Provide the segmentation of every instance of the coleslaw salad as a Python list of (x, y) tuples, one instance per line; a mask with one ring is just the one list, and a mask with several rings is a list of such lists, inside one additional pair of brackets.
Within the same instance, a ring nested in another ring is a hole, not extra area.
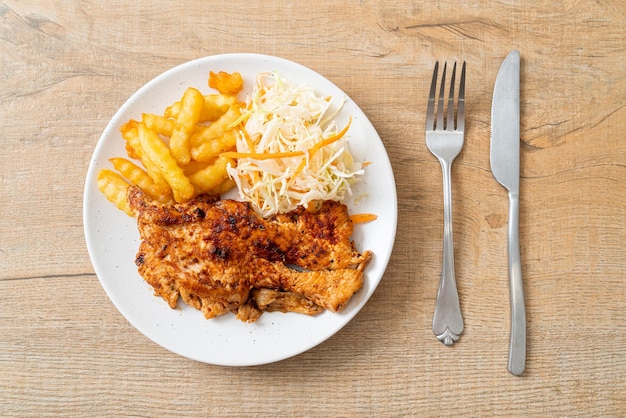
[(290, 212), (300, 205), (307, 207), (318, 201), (329, 200), (342, 201), (353, 193), (351, 187), (364, 172), (364, 164), (355, 162), (350, 152), (347, 136), (351, 120), (340, 130), (335, 118), (343, 106), (343, 101), (336, 106), (334, 97), (320, 97), (312, 88), (293, 84), (276, 72), (258, 74), (253, 91), (240, 118), (232, 125), (241, 127), (237, 141), (237, 151), (221, 154), (225, 157), (237, 159), (237, 165), (227, 167), (228, 174), (236, 183), (241, 199), (250, 202), (261, 215), (266, 217), (278, 213)]

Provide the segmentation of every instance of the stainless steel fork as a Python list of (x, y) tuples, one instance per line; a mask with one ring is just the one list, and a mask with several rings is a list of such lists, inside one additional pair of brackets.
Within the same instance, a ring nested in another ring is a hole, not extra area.
[(439, 340), (446, 345), (451, 345), (458, 340), (464, 328), (455, 277), (452, 223), (452, 212), (451, 183), (450, 176), (452, 162), (462, 149), (464, 141), (464, 119), (465, 61), (462, 67), (456, 111), (456, 128), (455, 121), (454, 102), (456, 63), (453, 68), (450, 84), (447, 107), (447, 119), (444, 126), (444, 96), (446, 76), (446, 63), (444, 67), (440, 85), (440, 90), (435, 121), (435, 100), (439, 62), (435, 66), (429, 95), (426, 119), (426, 143), (429, 150), (437, 157), (441, 164), (443, 173), (444, 199), (444, 226), (442, 268), (441, 277), (433, 319), (433, 331)]

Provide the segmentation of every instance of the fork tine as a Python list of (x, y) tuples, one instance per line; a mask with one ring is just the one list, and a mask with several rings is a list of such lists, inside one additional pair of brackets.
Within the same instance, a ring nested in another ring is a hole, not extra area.
[(447, 115), (446, 130), (454, 130), (454, 93), (455, 87), (456, 65), (456, 61), (454, 64), (450, 82)]
[(444, 120), (443, 116), (444, 110), (444, 93), (445, 87), (446, 73), (447, 63), (444, 63), (444, 68), (442, 74), (440, 89), (440, 92), (438, 100), (437, 114), (436, 129), (439, 130), (443, 130), (444, 126), (443, 122)]
[(460, 80), (459, 92), (458, 96), (457, 115), (457, 131), (464, 131), (464, 101), (465, 79), (465, 71), (466, 65), (465, 60), (463, 63)]
[(427, 111), (426, 116), (426, 130), (434, 130), (434, 104), (436, 89), (438, 70), (438, 62), (436, 62), (435, 65), (430, 90), (428, 101)]

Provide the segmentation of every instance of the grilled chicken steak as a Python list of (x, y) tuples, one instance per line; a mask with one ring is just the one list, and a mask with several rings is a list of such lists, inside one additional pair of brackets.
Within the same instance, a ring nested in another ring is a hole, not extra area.
[(330, 201), (323, 202), (318, 211), (310, 212), (303, 208), (265, 219), (258, 215), (248, 203), (231, 200), (220, 200), (216, 196), (202, 195), (183, 204), (164, 205), (149, 198), (136, 186), (129, 189), (129, 202), (137, 217), (141, 243), (136, 258), (139, 273), (173, 309), (178, 305), (179, 296), (186, 303), (202, 311), (207, 319), (232, 311), (243, 321), (253, 322), (265, 311), (289, 311), (316, 314), (325, 309), (335, 312), (342, 310), (351, 298), (363, 285), (363, 271), (371, 259), (371, 252), (358, 253), (350, 239), (353, 227), (345, 205)]

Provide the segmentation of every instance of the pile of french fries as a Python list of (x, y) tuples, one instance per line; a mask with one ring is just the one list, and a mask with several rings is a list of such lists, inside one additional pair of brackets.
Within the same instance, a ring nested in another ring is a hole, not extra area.
[[(141, 121), (130, 120), (121, 126), (121, 134), (126, 143), (127, 158), (118, 157), (109, 159), (115, 170), (103, 169), (98, 173), (97, 181), (99, 190), (114, 204), (129, 215), (134, 216), (127, 198), (128, 188), (135, 184), (148, 196), (157, 201), (167, 204), (184, 202), (200, 194), (207, 193), (222, 194), (236, 185), (228, 176), (226, 168), (228, 164), (235, 166), (235, 160), (221, 156), (225, 152), (235, 149), (241, 109), (245, 104), (237, 100), (237, 95), (243, 88), (243, 79), (239, 73), (211, 72), (208, 78), (209, 87), (217, 90), (217, 94), (204, 95), (197, 89), (189, 87), (179, 101), (167, 107), (162, 115), (143, 113)], [(143, 167), (130, 160), (137, 160)]]

